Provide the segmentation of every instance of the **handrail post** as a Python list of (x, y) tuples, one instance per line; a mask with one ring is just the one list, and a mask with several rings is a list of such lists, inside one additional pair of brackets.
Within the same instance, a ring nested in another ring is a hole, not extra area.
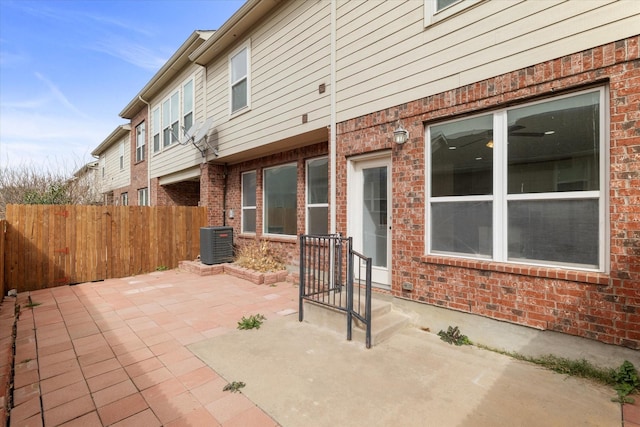
[(347, 303), (347, 340), (351, 341), (352, 337), (353, 301), (353, 296), (354, 266), (352, 248), (352, 239), (350, 236), (347, 241), (348, 248), (347, 251), (348, 254), (347, 259)]
[(305, 247), (304, 236), (302, 233), (299, 238), (300, 244), (300, 254), (299, 277), (299, 322), (303, 322), (303, 303), (305, 284), (305, 280), (304, 276), (305, 274), (304, 267), (305, 253), (304, 255)]

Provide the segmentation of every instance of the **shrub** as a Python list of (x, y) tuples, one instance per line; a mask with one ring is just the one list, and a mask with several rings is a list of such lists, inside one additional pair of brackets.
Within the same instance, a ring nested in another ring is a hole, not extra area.
[(272, 272), (284, 270), (286, 266), (280, 253), (273, 249), (267, 240), (256, 239), (251, 242), (240, 246), (238, 250), (238, 255), (235, 263), (242, 267), (261, 272)]

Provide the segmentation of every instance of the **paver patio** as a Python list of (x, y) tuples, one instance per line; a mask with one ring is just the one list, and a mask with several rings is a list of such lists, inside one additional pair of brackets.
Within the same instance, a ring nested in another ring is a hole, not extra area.
[[(308, 342), (320, 346), (320, 340), (327, 341), (327, 351), (340, 358), (330, 347), (336, 345), (361, 353), (364, 361), (390, 359), (383, 346), (377, 356), (358, 343), (345, 347), (343, 334), (321, 334), (311, 325), (306, 327), (287, 317), (297, 312), (298, 287), (286, 282), (270, 285), (257, 285), (229, 275), (202, 276), (178, 270), (172, 270), (119, 279), (54, 288), (19, 294), (16, 300), (20, 307), (16, 333), (13, 402), (10, 418), (11, 426), (249, 426), (299, 425), (284, 418), (276, 421), (254, 402), (265, 402), (257, 398), (252, 401), (244, 394), (223, 391), (223, 387), (234, 378), (224, 378), (188, 348), (228, 343), (230, 357), (242, 349), (244, 359), (256, 361), (254, 370), (259, 369), (258, 360), (267, 363), (259, 354), (249, 354), (252, 345), (273, 347), (273, 326), (292, 320), (296, 326), (290, 326), (290, 335), (303, 334)], [(259, 313), (267, 317), (267, 327), (252, 339), (236, 329), (241, 317)], [(625, 427), (640, 426), (640, 402), (624, 407)], [(587, 399), (610, 406), (609, 392), (594, 388)], [(533, 402), (518, 402), (534, 414), (545, 415)], [(553, 385), (538, 384), (547, 400), (552, 399)], [(273, 395), (281, 384), (262, 384), (268, 394)], [(304, 362), (279, 368), (281, 369), (304, 368)], [(412, 346), (400, 340), (388, 348), (400, 345), (405, 349)], [(400, 406), (392, 410), (400, 410), (407, 396), (395, 402)], [(253, 393), (257, 396), (261, 390), (255, 380)], [(411, 352), (410, 357), (420, 357), (422, 349)], [(292, 356), (292, 352), (276, 355), (280, 359)], [(482, 358), (493, 358), (493, 353), (487, 352)], [(304, 372), (305, 384), (312, 374)], [(585, 402), (576, 403), (576, 408), (585, 407)], [(284, 414), (290, 415), (291, 409), (285, 408)], [(349, 425), (358, 425), (356, 417)], [(613, 425), (618, 425), (614, 411)], [(448, 355), (449, 348), (439, 349)], [(538, 368), (524, 369), (542, 371)]]
[[(230, 393), (221, 390), (228, 383), (184, 346), (236, 329), (237, 323), (243, 316), (260, 313), (269, 318), (296, 313), (298, 289), (286, 281), (273, 286), (258, 286), (228, 275), (202, 277), (177, 270), (172, 270), (133, 277), (41, 290), (17, 295), (21, 308), (17, 325), (13, 403), (9, 421), (12, 426), (100, 426), (179, 426), (183, 425), (232, 426), (266, 426), (278, 424), (241, 393)], [(33, 307), (29, 309), (29, 296)]]

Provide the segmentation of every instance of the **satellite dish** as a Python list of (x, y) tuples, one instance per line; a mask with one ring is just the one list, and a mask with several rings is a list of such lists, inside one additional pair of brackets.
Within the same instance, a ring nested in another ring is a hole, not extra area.
[(183, 126), (183, 135), (181, 139), (180, 137), (179, 143), (182, 145), (186, 145), (190, 143), (192, 137), (196, 130), (194, 125), (192, 124), (188, 130), (185, 130)]
[(194, 144), (198, 144), (201, 140), (207, 136), (213, 124), (213, 118), (208, 118), (203, 125), (198, 128), (193, 137), (193, 142)]

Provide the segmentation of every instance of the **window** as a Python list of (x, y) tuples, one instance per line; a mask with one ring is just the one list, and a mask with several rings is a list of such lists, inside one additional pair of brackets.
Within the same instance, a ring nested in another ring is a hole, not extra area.
[(306, 200), (307, 206), (306, 212), (307, 230), (309, 234), (328, 234), (328, 160), (325, 156), (324, 158), (315, 159), (307, 161), (307, 196)]
[[(188, 82), (183, 85), (183, 103), (182, 107), (183, 121), (183, 127), (185, 131), (189, 130), (193, 126), (193, 121), (194, 89), (193, 80), (189, 80)], [(181, 138), (182, 133), (177, 135)]]
[(445, 254), (512, 262), (604, 270), (605, 237), (604, 180), (604, 121), (605, 89), (596, 89), (470, 118), (429, 126), (426, 133), (429, 143), (427, 181), (429, 186), (427, 251), (432, 254)]
[(106, 162), (106, 153), (100, 157), (100, 162), (101, 176), (104, 180), (106, 172), (106, 166), (105, 168)]
[(180, 103), (179, 105), (180, 94), (177, 90), (171, 96), (162, 103), (162, 112), (161, 110), (162, 118), (163, 140), (163, 147), (168, 147), (176, 141), (179, 134), (179, 118), (180, 114), (179, 111)]
[(138, 189), (138, 205), (141, 206), (148, 206), (149, 204), (148, 192), (148, 188), (141, 188), (143, 189)]
[(232, 114), (249, 106), (249, 101), (250, 97), (249, 92), (249, 46), (245, 46), (230, 57), (229, 65), (230, 81), (230, 105)]
[(146, 139), (145, 122), (141, 122), (136, 128), (136, 162), (139, 162), (145, 160), (145, 143)]
[(451, 16), (463, 11), (480, 2), (482, 0), (424, 0), (424, 26), (426, 27)]
[(264, 192), (264, 212), (263, 216), (264, 220), (263, 228), (265, 233), (270, 234), (297, 235), (297, 169), (296, 164), (289, 164), (264, 170), (264, 178), (263, 182)]
[(246, 172), (242, 174), (242, 233), (256, 233), (256, 171)]
[(160, 107), (153, 109), (152, 116), (152, 121), (153, 143), (153, 147), (154, 153), (160, 151)]
[(127, 194), (126, 192), (121, 194), (121, 202), (122, 206), (127, 206), (128, 204), (128, 192)]
[(122, 141), (119, 146), (119, 164), (120, 170), (123, 170), (124, 168), (124, 159), (125, 149), (125, 145), (124, 141)]

